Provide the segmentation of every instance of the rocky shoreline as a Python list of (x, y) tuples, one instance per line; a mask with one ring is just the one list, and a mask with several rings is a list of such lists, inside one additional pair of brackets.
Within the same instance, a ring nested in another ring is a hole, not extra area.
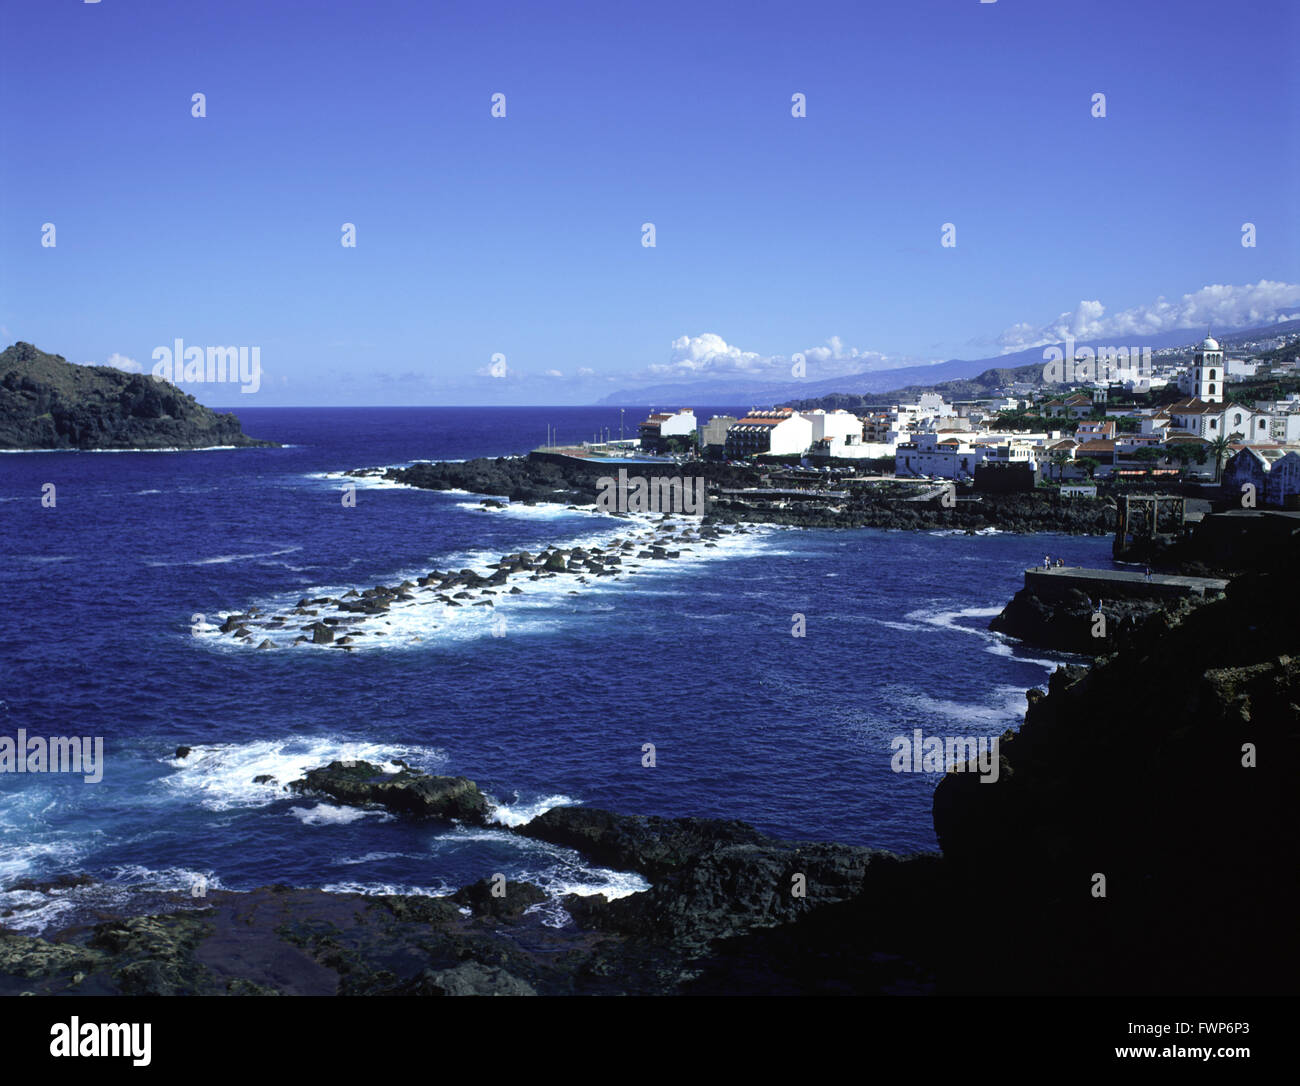
[[(627, 463), (629, 475), (704, 477), (708, 494), (706, 524), (766, 524), (822, 528), (874, 528), (900, 530), (956, 530), (974, 533), (991, 529), (1019, 533), (1108, 534), (1114, 531), (1115, 505), (1106, 499), (1061, 498), (1054, 493), (969, 495), (961, 491), (951, 508), (938, 499), (914, 500), (919, 493), (936, 490), (935, 484), (895, 481), (850, 484), (845, 497), (792, 501), (767, 501), (758, 493), (740, 496), (723, 492), (763, 486), (763, 475), (780, 470), (778, 466), (736, 466), (706, 461), (692, 461), (679, 464)], [(602, 476), (617, 476), (619, 464), (533, 453), (526, 457), (478, 458), (461, 462), (418, 463), (404, 468), (363, 468), (345, 473), (354, 477), (376, 477), (421, 489), (458, 490), (504, 498), (514, 502), (555, 502), (574, 505), (593, 505), (599, 493), (597, 482)]]
[[(1091, 668), (1059, 667), (1045, 693), (1031, 689), (1024, 725), (1001, 736), (998, 779), (987, 785), (973, 772), (950, 772), (936, 787), (933, 812), (942, 853), (899, 856), (869, 847), (775, 840), (744, 822), (634, 816), (582, 807), (555, 808), (511, 832), (575, 850), (592, 862), (641, 874), (650, 889), (614, 900), (569, 895), (562, 901), (572, 921), (559, 928), (541, 922), (541, 888), (486, 878), (447, 897), (355, 895), (275, 886), (244, 893), (212, 890), (200, 904), (180, 894), (148, 916), (109, 916), (41, 938), (0, 929), (0, 993), (243, 994), (1281, 994), (1291, 991), (1300, 953), (1293, 920), (1300, 902), (1300, 849), (1292, 832), (1298, 810), (1290, 771), (1300, 753), (1300, 629), (1279, 606), (1291, 573), (1279, 567), (1241, 575), (1221, 599), (1162, 612), (1125, 631)], [(334, 762), (289, 785), (291, 792), (352, 804), (378, 804), (404, 818), (485, 820), (488, 801), (469, 780)]]

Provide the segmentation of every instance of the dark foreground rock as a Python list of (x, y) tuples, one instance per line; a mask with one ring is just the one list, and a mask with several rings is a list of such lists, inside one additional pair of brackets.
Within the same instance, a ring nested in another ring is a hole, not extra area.
[(60, 356), (39, 351), (29, 343), (17, 342), (0, 354), (0, 448), (29, 449), (145, 449), (273, 446), (277, 443), (246, 436), (235, 414), (217, 414), (175, 386), (145, 374), (131, 374), (109, 366), (75, 366)]
[(1193, 601), (1180, 601), (1172, 606), (1167, 602), (1140, 600), (1102, 600), (1100, 606), (1079, 589), (1068, 590), (1060, 599), (1044, 600), (1030, 588), (1021, 588), (1000, 614), (989, 623), (989, 628), (1039, 647), (1086, 655), (1101, 655), (1115, 651), (1117, 644), (1156, 616), (1168, 613), (1183, 613), (1195, 605)]
[(950, 988), (971, 991), (1279, 993), (1292, 986), (1300, 958), (1295, 916), (1300, 908), (1300, 850), (1294, 830), (1298, 805), (1293, 773), (1300, 755), (1300, 627), (1283, 607), (1270, 606), (1294, 583), (1293, 565), (1238, 577), (1223, 597), (1189, 610), (1156, 614), (1091, 668), (1062, 668), (1052, 677), (1047, 695), (1033, 691), (1023, 727), (1002, 737), (1000, 781), (987, 787), (968, 775), (948, 774), (935, 791), (934, 821), (955, 895), (975, 929), (994, 933), (1015, 918), (1007, 937), (954, 953), (944, 967)]
[(680, 949), (698, 949), (713, 940), (739, 935), (754, 929), (792, 922), (822, 907), (850, 899), (862, 893), (868, 867), (878, 859), (896, 859), (891, 854), (867, 848), (832, 844), (794, 843), (771, 839), (744, 822), (628, 816), (584, 807), (554, 808), (518, 830), (522, 835), (574, 848), (596, 863), (643, 874), (652, 884), (649, 891), (608, 902), (603, 896), (566, 899), (566, 907), (580, 922), (597, 929), (659, 939)]
[(347, 805), (364, 806), (379, 806), (400, 814), (463, 821), (483, 825), (491, 806), (473, 781), (463, 777), (436, 776), (405, 768), (396, 773), (385, 773), (379, 766), (363, 761), (348, 763), (336, 761), (325, 767), (308, 771), (305, 778), (288, 784), (291, 791), (322, 796)]

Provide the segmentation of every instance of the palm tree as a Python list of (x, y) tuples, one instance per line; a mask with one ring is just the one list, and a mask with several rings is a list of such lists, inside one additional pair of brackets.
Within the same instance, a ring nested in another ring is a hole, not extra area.
[(1216, 470), (1215, 479), (1216, 484), (1221, 481), (1223, 462), (1230, 451), (1230, 440), (1221, 435), (1209, 442), (1209, 449), (1214, 457)]
[(1069, 453), (1061, 452), (1056, 452), (1051, 455), (1050, 462), (1057, 467), (1057, 477), (1058, 481), (1063, 479), (1063, 474), (1064, 468), (1073, 460)]

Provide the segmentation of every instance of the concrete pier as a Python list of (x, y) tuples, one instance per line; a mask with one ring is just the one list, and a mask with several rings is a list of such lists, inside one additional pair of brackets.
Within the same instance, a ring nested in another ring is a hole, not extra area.
[(1092, 599), (1176, 599), (1194, 596), (1208, 598), (1222, 594), (1229, 583), (1224, 579), (1181, 576), (1152, 573), (1149, 580), (1144, 572), (1094, 569), (1079, 567), (1063, 567), (1047, 569), (1038, 567), (1025, 570), (1025, 586), (1043, 600), (1062, 599), (1071, 589), (1077, 589)]

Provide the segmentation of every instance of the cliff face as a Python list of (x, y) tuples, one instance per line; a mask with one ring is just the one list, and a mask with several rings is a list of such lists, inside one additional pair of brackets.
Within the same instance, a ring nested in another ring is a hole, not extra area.
[(33, 345), (19, 341), (0, 354), (0, 448), (41, 449), (145, 449), (275, 445), (246, 436), (234, 414), (217, 414), (176, 387), (143, 374), (129, 374), (107, 366), (88, 367), (69, 364), (64, 358), (37, 350)]
[(1062, 668), (1053, 676), (1047, 696), (1032, 690), (1024, 726), (1001, 740), (1001, 775), (996, 785), (982, 785), (970, 774), (949, 774), (935, 791), (934, 820), (954, 894), (989, 938), (981, 948), (961, 952), (947, 973), (955, 988), (971, 990), (1113, 992), (1265, 992), (1286, 990), (1300, 961), (1295, 925), (1300, 854), (1294, 834), (1296, 802), (1292, 773), (1300, 750), (1300, 628), (1283, 603), (1294, 575), (1282, 564), (1274, 571), (1245, 575), (1231, 584), (1226, 597), (1184, 612), (1157, 614), (1123, 637), (1092, 669)]

